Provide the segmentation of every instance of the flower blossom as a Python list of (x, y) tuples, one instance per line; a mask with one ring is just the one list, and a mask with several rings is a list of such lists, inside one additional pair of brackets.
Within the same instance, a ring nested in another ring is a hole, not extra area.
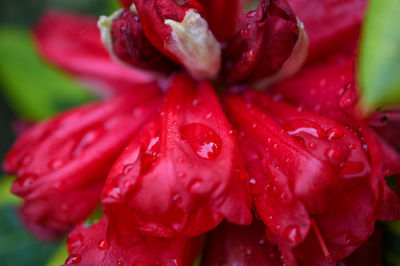
[[(20, 214), (26, 226), (40, 238), (53, 239), (69, 232), (67, 245), (70, 255), (64, 264), (93, 265), (191, 265), (201, 253), (203, 265), (355, 265), (364, 262), (379, 237), (375, 224), (377, 220), (395, 220), (400, 218), (400, 198), (384, 179), (400, 173), (400, 156), (396, 150), (398, 146), (392, 128), (398, 126), (396, 111), (364, 117), (358, 108), (359, 89), (355, 80), (354, 68), (360, 24), (364, 15), (366, 0), (349, 0), (338, 2), (331, 0), (261, 0), (254, 10), (244, 11), (254, 1), (170, 0), (120, 0), (122, 8), (108, 17), (102, 16), (97, 22), (90, 18), (50, 10), (33, 30), (38, 50), (47, 59), (106, 96), (101, 101), (76, 108), (40, 123), (21, 136), (6, 157), (3, 167), (9, 173), (17, 176), (11, 191), (24, 199)], [(103, 217), (90, 224), (84, 222), (100, 203)], [(391, 125), (379, 124), (385, 116)]]

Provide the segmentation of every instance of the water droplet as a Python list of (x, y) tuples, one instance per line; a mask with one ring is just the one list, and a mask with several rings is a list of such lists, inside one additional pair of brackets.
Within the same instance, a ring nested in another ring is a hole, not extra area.
[(187, 175), (183, 172), (179, 172), (181, 173), (178, 173), (178, 176), (179, 178), (183, 178)]
[(212, 117), (212, 113), (207, 113), (209, 114), (205, 115), (205, 119), (207, 119), (207, 120), (211, 118)]
[(106, 240), (103, 240), (99, 241), (97, 245), (99, 249), (104, 250), (108, 248), (108, 244)]
[(354, 144), (349, 144), (348, 147), (350, 149), (354, 150), (358, 147)]
[(141, 175), (145, 175), (152, 167), (154, 163), (158, 157), (159, 143), (159, 137), (155, 137), (150, 140), (147, 146), (142, 146), (140, 152), (141, 153), (140, 157), (140, 161), (141, 165), (140, 172)]
[(15, 181), (17, 185), (21, 188), (26, 188), (30, 186), (34, 181), (38, 179), (38, 176), (34, 174), (24, 174)]
[[(117, 264), (117, 266), (124, 266), (125, 264), (125, 262), (121, 260), (119, 260)], [(135, 265), (135, 264), (134, 263), (134, 265)]]
[(172, 229), (178, 232), (181, 232), (183, 230), (183, 226), (179, 223), (173, 223), (172, 225)]
[(350, 83), (345, 86), (345, 90), (340, 100), (339, 101), (339, 106), (343, 108), (351, 106), (354, 102), (355, 102), (356, 98), (353, 94), (353, 91), (349, 88), (351, 88), (351, 84)]
[(257, 126), (257, 124), (255, 123), (254, 124), (253, 122), (252, 127), (254, 130)]
[(334, 128), (327, 130), (328, 139), (330, 140), (337, 139), (342, 138), (344, 134), (342, 130)]
[(245, 251), (245, 252), (247, 255), (251, 255), (253, 251), (252, 250), (250, 247), (247, 247)]
[(327, 80), (324, 78), (320, 80), (319, 85), (321, 88), (325, 87), (327, 83)]
[(209, 127), (199, 123), (192, 123), (194, 124), (189, 124), (182, 127), (180, 131), (182, 139), (187, 141), (189, 145), (190, 145), (192, 149), (200, 158), (210, 160), (215, 160), (218, 156), (221, 151), (222, 142), (220, 137), (214, 130)]
[(255, 62), (256, 58), (256, 55), (254, 50), (253, 49), (250, 49), (248, 52), (247, 50), (246, 57), (249, 62)]
[(318, 147), (317, 146), (314, 142), (310, 142), (309, 144), (309, 148), (312, 150), (314, 150)]
[(65, 186), (64, 182), (60, 181), (56, 181), (58, 182), (55, 182), (53, 186), (54, 188), (55, 189), (59, 191), (60, 191), (64, 190)]
[(302, 240), (299, 227), (296, 225), (290, 225), (285, 228), (284, 233), (283, 233), (286, 240), (291, 243), (299, 244), (301, 241)]
[(132, 164), (129, 164), (125, 165), (123, 169), (123, 173), (126, 175), (131, 171), (134, 165)]
[(313, 136), (317, 138), (321, 138), (324, 134), (324, 132), (319, 125), (316, 124), (312, 122), (305, 120), (293, 120), (283, 125), (283, 128), (286, 130), (289, 135), (293, 136), (297, 136), (301, 137), (302, 134), (308, 134)]
[(274, 151), (275, 150), (278, 150), (278, 144), (276, 142), (273, 146)]
[(52, 170), (56, 170), (62, 167), (65, 163), (65, 161), (61, 159), (57, 159), (52, 161), (51, 161), (49, 165)]
[(194, 180), (194, 182), (193, 180), (189, 186), (189, 192), (192, 193), (200, 193), (203, 187), (203, 185), (201, 181), (199, 180)]
[(260, 239), (258, 243), (261, 245), (262, 245), (266, 242), (265, 241), (264, 239)]
[(256, 180), (252, 178), (249, 180), (250, 185), (251, 184), (256, 184)]
[(75, 248), (80, 247), (82, 244), (83, 238), (82, 234), (75, 234), (77, 235), (72, 235), (69, 237), (68, 238), (67, 243), (68, 247)]
[(182, 199), (180, 195), (178, 193), (176, 194), (172, 197), (173, 201), (177, 204), (181, 204), (182, 203)]
[(327, 148), (325, 152), (325, 156), (329, 159), (333, 160), (337, 160), (340, 159), (341, 155), (340, 151), (334, 148)]
[(119, 187), (112, 185), (114, 184), (108, 184), (110, 185), (106, 185), (103, 189), (103, 193), (104, 197), (110, 197), (114, 199), (121, 200), (122, 198), (121, 191)]
[(193, 107), (194, 106), (198, 106), (199, 104), (199, 100), (198, 99), (194, 99), (192, 102)]
[(82, 258), (81, 257), (79, 254), (72, 254), (66, 259), (65, 264), (75, 264), (80, 263)]

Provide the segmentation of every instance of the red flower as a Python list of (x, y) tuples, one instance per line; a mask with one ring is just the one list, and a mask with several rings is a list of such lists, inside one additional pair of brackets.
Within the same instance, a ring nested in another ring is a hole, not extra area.
[[(400, 198), (386, 183), (385, 178), (400, 172), (400, 156), (390, 144), (394, 138), (381, 130), (381, 140), (367, 124), (380, 128), (376, 117), (364, 118), (357, 108), (358, 89), (354, 77), (353, 57), (366, 1), (292, 0), (293, 8), (284, 0), (263, 0), (255, 10), (239, 15), (248, 1), (168, 0), (121, 0), (124, 8), (107, 17), (100, 17), (98, 32), (93, 19), (51, 12), (44, 16), (34, 31), (38, 46), (44, 56), (80, 79), (102, 88), (108, 88), (115, 95), (111, 99), (76, 109), (40, 124), (21, 136), (7, 156), (4, 167), (7, 172), (18, 175), (12, 191), (23, 198), (22, 217), (30, 229), (41, 237), (51, 238), (76, 227), (69, 235), (68, 246), (70, 255), (65, 264), (168, 265), (191, 265), (200, 251), (203, 234), (217, 227), (208, 237), (203, 264), (285, 265), (331, 265), (337, 263), (358, 263), (367, 246), (360, 248), (373, 234), (376, 220), (400, 219)], [(82, 223), (100, 201), (105, 216), (89, 227)], [(266, 88), (269, 92), (253, 91), (254, 87)], [(252, 210), (261, 221), (252, 221)], [(107, 53), (114, 59), (125, 65), (114, 64)], [(306, 59), (306, 66), (294, 76)], [(228, 119), (218, 101), (223, 102)], [(221, 223), (225, 219), (237, 225)], [(131, 67), (145, 69), (145, 73)], [(163, 103), (160, 94), (165, 94)]]

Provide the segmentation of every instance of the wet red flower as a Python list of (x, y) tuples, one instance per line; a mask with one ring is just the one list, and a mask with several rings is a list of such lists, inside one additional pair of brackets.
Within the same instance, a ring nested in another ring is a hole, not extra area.
[[(400, 172), (400, 156), (392, 144), (396, 145), (396, 113), (375, 114), (370, 118), (362, 116), (358, 109), (358, 89), (354, 73), (354, 61), (359, 28), (363, 17), (365, 0), (332, 1), (328, 0), (262, 0), (254, 8), (254, 1), (162, 0), (121, 0), (122, 8), (109, 17), (102, 16), (98, 21), (99, 31), (91, 18), (52, 11), (44, 16), (34, 31), (39, 51), (49, 60), (85, 82), (114, 95), (108, 100), (82, 107), (41, 123), (23, 134), (9, 153), (4, 164), (5, 171), (17, 175), (12, 191), (25, 200), (21, 212), (26, 225), (41, 238), (53, 238), (75, 227), (68, 237), (69, 256), (65, 263), (85, 265), (191, 265), (201, 250), (203, 234), (210, 231), (204, 251), (203, 265), (239, 264), (244, 265), (356, 265), (367, 251), (377, 220), (395, 220), (400, 218), (400, 200), (398, 194), (387, 185), (385, 179)], [(89, 225), (82, 223), (100, 202), (104, 215), (99, 222)], [(393, 124), (384, 128), (387, 118)], [(369, 125), (379, 130), (379, 137)], [(254, 10), (246, 12), (249, 4)]]

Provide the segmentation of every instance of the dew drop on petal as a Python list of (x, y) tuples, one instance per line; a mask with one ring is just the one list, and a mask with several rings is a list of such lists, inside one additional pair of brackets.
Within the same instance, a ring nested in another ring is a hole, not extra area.
[(214, 130), (207, 126), (199, 123), (193, 123), (183, 126), (180, 131), (182, 139), (187, 141), (192, 149), (200, 158), (208, 160), (214, 160), (217, 158), (221, 151), (222, 142), (220, 137)]
[(97, 245), (99, 249), (104, 250), (108, 248), (108, 244), (106, 240), (103, 240), (99, 241)]
[(325, 156), (329, 159), (333, 160), (337, 160), (340, 159), (341, 154), (340, 151), (334, 148), (327, 148), (325, 152)]
[(30, 186), (38, 177), (37, 175), (33, 174), (24, 174), (15, 181), (17, 185), (21, 188), (26, 188)]
[(80, 260), (82, 259), (80, 255), (78, 254), (72, 254), (66, 259), (65, 264), (76, 264), (82, 261)]
[(330, 140), (337, 139), (342, 138), (344, 134), (342, 130), (334, 128), (327, 130), (328, 139)]
[(73, 236), (69, 237), (67, 243), (68, 247), (76, 248), (81, 246), (82, 244), (83, 238), (82, 234), (77, 234), (75, 235), (71, 235)]
[(65, 163), (65, 161), (61, 159), (55, 159), (57, 160), (52, 160), (49, 165), (50, 169), (55, 170), (56, 170), (62, 167)]
[(288, 242), (297, 244), (301, 242), (301, 236), (299, 227), (296, 225), (290, 225), (286, 227), (283, 234), (285, 238)]

